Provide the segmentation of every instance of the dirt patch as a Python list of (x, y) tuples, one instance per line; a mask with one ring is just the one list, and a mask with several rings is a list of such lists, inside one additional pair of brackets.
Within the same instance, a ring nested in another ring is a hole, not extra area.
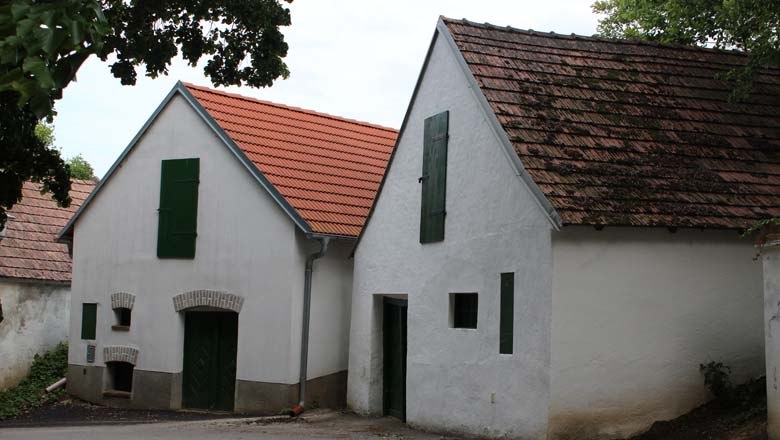
[(14, 417), (0, 420), (0, 428), (13, 427), (58, 426), (116, 424), (134, 424), (173, 421), (190, 421), (226, 418), (236, 418), (242, 416), (232, 413), (224, 413), (189, 411), (141, 410), (112, 408), (96, 405), (66, 396), (59, 401), (53, 402)]
[(714, 400), (674, 420), (654, 423), (648, 431), (629, 440), (767, 440), (766, 427), (767, 416), (766, 407), (766, 394), (765, 381), (761, 379), (742, 386), (740, 392), (741, 399), (736, 402), (726, 402)]

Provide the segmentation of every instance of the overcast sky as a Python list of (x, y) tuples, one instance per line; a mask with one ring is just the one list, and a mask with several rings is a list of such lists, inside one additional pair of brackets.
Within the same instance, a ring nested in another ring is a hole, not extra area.
[[(276, 102), (399, 128), (439, 15), (519, 28), (570, 34), (593, 35), (598, 18), (590, 11), (590, 0), (296, 0), (291, 4), (292, 26), (282, 29), (290, 48), (286, 61), (291, 72), (290, 79), (277, 81), (270, 89), (233, 88), (227, 90)], [(200, 68), (191, 68), (180, 60), (173, 62), (169, 75), (152, 80), (139, 74), (137, 86), (123, 86), (111, 75), (107, 64), (92, 57), (78, 72), (77, 82), (70, 84), (56, 107), (58, 114), (55, 120), (56, 144), (67, 158), (81, 153), (94, 167), (97, 175), (102, 177), (177, 80), (212, 86)]]

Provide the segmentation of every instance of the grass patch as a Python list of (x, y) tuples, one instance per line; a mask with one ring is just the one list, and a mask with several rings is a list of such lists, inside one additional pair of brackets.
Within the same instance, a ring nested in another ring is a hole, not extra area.
[(65, 376), (67, 368), (67, 359), (68, 347), (66, 343), (61, 342), (53, 349), (43, 355), (35, 355), (33, 363), (29, 374), (20, 384), (12, 388), (0, 392), (0, 419), (16, 416), (31, 409), (39, 407), (44, 404), (57, 399), (62, 392), (63, 388), (47, 394), (45, 388)]

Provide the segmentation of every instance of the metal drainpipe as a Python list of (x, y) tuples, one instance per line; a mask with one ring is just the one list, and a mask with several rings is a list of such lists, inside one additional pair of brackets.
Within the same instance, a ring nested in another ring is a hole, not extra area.
[(319, 237), (320, 246), (320, 250), (308, 256), (306, 262), (305, 268), (304, 289), (301, 344), (299, 380), (299, 402), (297, 406), (290, 411), (290, 416), (296, 416), (300, 414), (304, 411), (305, 403), (305, 392), (307, 376), (308, 345), (309, 335), (311, 293), (313, 266), (314, 261), (324, 256), (327, 251), (330, 239), (329, 237)]

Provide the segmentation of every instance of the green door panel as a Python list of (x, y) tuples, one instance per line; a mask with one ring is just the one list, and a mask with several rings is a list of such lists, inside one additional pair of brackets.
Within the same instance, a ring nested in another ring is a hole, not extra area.
[(407, 304), (405, 300), (400, 300), (385, 298), (383, 306), (383, 344), (384, 348), (383, 365), (383, 399), (384, 413), (405, 421), (406, 383), (407, 325)]
[(238, 322), (238, 314), (230, 312), (190, 312), (185, 315), (184, 361), (182, 390), (183, 406), (191, 408), (232, 411), (234, 403)]

